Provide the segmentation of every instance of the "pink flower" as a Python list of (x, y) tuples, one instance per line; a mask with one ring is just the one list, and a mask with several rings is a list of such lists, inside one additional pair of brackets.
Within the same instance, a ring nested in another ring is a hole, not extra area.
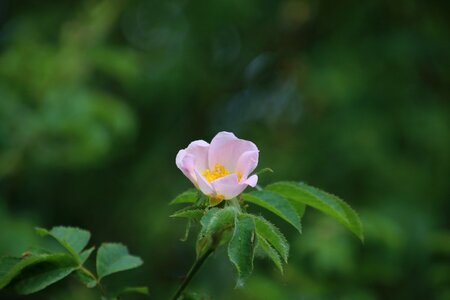
[(259, 178), (256, 174), (249, 177), (250, 173), (255, 169), (258, 163), (259, 151), (255, 144), (249, 141), (237, 138), (233, 133), (227, 132), (219, 132), (212, 140), (210, 144), (202, 140), (192, 141), (187, 148), (179, 151), (176, 157), (176, 165), (192, 183), (206, 195), (209, 196), (211, 205), (216, 205), (225, 199), (232, 199), (244, 191), (247, 186), (255, 187)]

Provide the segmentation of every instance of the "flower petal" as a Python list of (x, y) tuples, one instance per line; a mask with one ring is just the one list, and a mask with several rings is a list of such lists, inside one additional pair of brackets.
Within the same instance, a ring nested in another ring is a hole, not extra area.
[(203, 193), (206, 195), (210, 196), (215, 194), (214, 191), (213, 186), (201, 175), (197, 169), (194, 170), (198, 187), (201, 191)]
[(196, 179), (194, 171), (194, 160), (192, 156), (188, 154), (187, 154), (185, 149), (181, 149), (178, 153), (176, 157), (176, 165), (190, 181), (196, 185), (197, 185)]
[(210, 145), (206, 142), (202, 140), (197, 140), (192, 142), (191, 142), (185, 150), (186, 150), (186, 152), (194, 157), (194, 164), (195, 168), (199, 170), (201, 172), (208, 168), (208, 154)]
[(211, 182), (216, 194), (224, 197), (224, 199), (231, 199), (237, 196), (244, 191), (247, 186), (247, 184), (240, 183), (238, 182), (238, 178), (236, 174), (230, 174), (232, 175), (225, 176)]
[(243, 182), (243, 184), (246, 184), (252, 187), (255, 187), (258, 181), (258, 175), (253, 175), (248, 178), (248, 179)]
[(176, 165), (183, 173), (187, 177), (197, 186), (197, 181), (194, 169), (198, 169), (201, 171), (208, 167), (208, 156), (209, 144), (202, 140), (196, 140), (198, 141), (191, 142), (186, 149), (183, 149), (179, 151), (176, 157)]
[(243, 180), (247, 179), (248, 175), (255, 169), (258, 163), (259, 153), (259, 151), (245, 151), (239, 158), (236, 167), (236, 172), (240, 172), (242, 174), (242, 178)]
[(239, 158), (244, 152), (249, 151), (258, 151), (256, 145), (250, 141), (239, 139), (232, 133), (228, 132), (220, 132), (213, 138), (210, 145), (208, 157), (209, 163), (209, 168), (213, 169), (216, 164), (219, 163), (225, 166), (229, 171), (234, 173)]

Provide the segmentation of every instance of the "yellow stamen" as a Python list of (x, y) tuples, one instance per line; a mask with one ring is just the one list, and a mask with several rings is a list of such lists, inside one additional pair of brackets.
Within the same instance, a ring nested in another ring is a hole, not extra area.
[[(216, 164), (213, 171), (206, 169), (202, 174), (208, 182), (211, 182), (215, 180), (225, 176), (230, 175), (230, 173), (223, 165), (218, 163), (219, 164)], [(238, 181), (240, 181), (242, 177), (242, 173), (240, 172), (236, 172), (237, 178), (238, 176)]]
[(219, 178), (229, 175), (231, 173), (221, 164), (216, 164), (213, 171), (206, 169), (202, 174), (208, 182), (211, 182)]

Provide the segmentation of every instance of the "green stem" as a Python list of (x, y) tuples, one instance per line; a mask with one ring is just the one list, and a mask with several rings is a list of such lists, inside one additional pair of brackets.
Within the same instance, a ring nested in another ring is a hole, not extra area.
[(241, 212), (241, 207), (238, 199), (237, 198), (233, 198), (229, 200), (230, 207), (231, 206), (232, 206), (237, 209), (238, 212)]
[(103, 286), (100, 281), (100, 279), (95, 276), (91, 271), (83, 266), (81, 266), (79, 270), (85, 273), (89, 276), (96, 281), (97, 285), (98, 289), (99, 287), (100, 293), (104, 296), (106, 296), (106, 292)]
[(214, 252), (214, 248), (211, 248), (195, 261), (188, 273), (172, 298), (172, 300), (177, 300), (188, 285), (196, 273), (209, 256), (210, 255)]

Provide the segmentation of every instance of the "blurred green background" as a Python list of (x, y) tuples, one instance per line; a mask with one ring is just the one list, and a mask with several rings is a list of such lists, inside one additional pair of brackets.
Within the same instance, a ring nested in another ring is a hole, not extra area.
[[(168, 299), (194, 259), (194, 234), (183, 244), (184, 222), (167, 217), (177, 208), (166, 205), (174, 196), (192, 186), (175, 165), (175, 153), (196, 138), (209, 141), (220, 130), (234, 131), (239, 137), (254, 141), (261, 150), (260, 167), (271, 167), (276, 173), (261, 176), (261, 185), (281, 179), (301, 180), (341, 196), (360, 213), (367, 237), (364, 245), (334, 221), (309, 209), (303, 221), (304, 233), (300, 236), (282, 223), (277, 223), (292, 242), (290, 262), (282, 277), (267, 260), (256, 260), (255, 272), (244, 289), (234, 290), (234, 271), (223, 250), (213, 255), (189, 288), (205, 299), (320, 299), (450, 299), (450, 17), (444, 1), (324, 1), (314, 0), (118, 1), (24, 1), (2, 0), (0, 4), (0, 255), (21, 253), (31, 244), (40, 243), (33, 231), (34, 226), (74, 225), (91, 230), (96, 245), (103, 241), (123, 241), (133, 254), (143, 256), (145, 266), (131, 273), (134, 281), (150, 287), (151, 299)], [(98, 299), (97, 294), (71, 279), (26, 299)], [(25, 299), (9, 294), (0, 292), (0, 299)]]

